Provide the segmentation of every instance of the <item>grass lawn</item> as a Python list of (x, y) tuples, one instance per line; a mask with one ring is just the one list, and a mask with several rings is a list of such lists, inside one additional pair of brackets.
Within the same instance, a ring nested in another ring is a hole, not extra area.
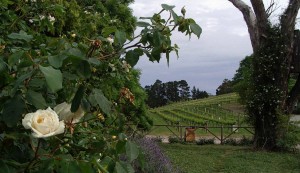
[(247, 147), (228, 146), (216, 145), (207, 145), (201, 146), (197, 145), (169, 144), (161, 144), (161, 146), (164, 151), (171, 160), (173, 164), (179, 167), (183, 171), (187, 173), (256, 173), (300, 173), (300, 153), (273, 153), (262, 151), (254, 151)]

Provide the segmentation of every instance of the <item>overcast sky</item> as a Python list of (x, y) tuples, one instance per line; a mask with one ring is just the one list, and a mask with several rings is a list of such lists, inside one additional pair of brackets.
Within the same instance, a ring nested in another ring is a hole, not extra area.
[[(136, 67), (142, 70), (141, 82), (142, 86), (153, 84), (157, 78), (164, 82), (184, 79), (188, 82), (189, 86), (198, 88), (214, 95), (217, 88), (225, 78), (232, 79), (239, 66), (240, 61), (252, 53), (252, 49), (246, 25), (242, 15), (229, 1), (225, 0), (135, 0), (135, 3), (131, 5), (134, 15), (138, 17), (148, 17), (161, 10), (161, 4), (175, 5), (175, 11), (179, 14), (182, 7), (185, 6), (187, 18), (192, 18), (204, 29), (199, 40), (195, 35), (190, 39), (182, 33), (174, 33), (172, 37), (172, 44), (176, 43), (180, 46), (179, 59), (174, 55), (170, 57), (170, 66), (168, 67), (164, 57), (160, 63), (152, 63), (145, 57), (141, 58)], [(280, 4), (278, 11), (281, 12), (285, 4)], [(280, 3), (288, 2), (285, 0), (280, 0)], [(250, 1), (246, 0), (247, 4)]]

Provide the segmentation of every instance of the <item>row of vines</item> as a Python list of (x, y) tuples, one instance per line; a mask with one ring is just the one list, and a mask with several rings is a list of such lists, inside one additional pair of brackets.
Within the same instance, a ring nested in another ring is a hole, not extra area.
[(244, 115), (225, 108), (222, 106), (224, 105), (237, 102), (238, 98), (237, 94), (226, 94), (228, 95), (217, 96), (213, 96), (206, 99), (202, 99), (184, 102), (172, 104), (164, 107), (154, 109), (150, 111), (153, 116), (157, 116), (165, 120), (167, 124), (177, 124), (196, 126), (216, 126), (223, 125), (227, 126), (236, 125), (240, 125), (245, 122)]

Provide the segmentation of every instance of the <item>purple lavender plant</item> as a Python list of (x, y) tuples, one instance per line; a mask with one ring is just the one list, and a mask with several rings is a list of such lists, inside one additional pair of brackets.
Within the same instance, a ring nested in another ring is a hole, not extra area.
[(145, 161), (147, 162), (148, 166), (147, 173), (180, 173), (181, 171), (177, 168), (174, 167), (169, 159), (163, 152), (160, 148), (158, 144), (156, 143), (154, 139), (146, 138), (138, 138), (140, 139), (136, 139), (135, 141), (141, 148), (145, 156)]

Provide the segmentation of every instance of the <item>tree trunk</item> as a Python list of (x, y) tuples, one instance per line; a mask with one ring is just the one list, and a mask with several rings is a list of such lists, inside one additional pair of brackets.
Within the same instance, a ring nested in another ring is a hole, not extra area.
[(296, 84), (289, 94), (288, 89), (288, 83), (290, 75), (290, 70), (292, 59), (293, 49), (295, 20), (300, 6), (300, 0), (290, 0), (285, 12), (282, 15), (280, 19), (280, 26), (273, 26), (268, 19), (268, 15), (266, 11), (262, 0), (251, 0), (253, 10), (241, 0), (228, 0), (241, 11), (246, 22), (248, 29), (253, 49), (253, 71), (252, 78), (251, 95), (247, 103), (247, 110), (251, 121), (255, 129), (254, 141), (256, 148), (261, 148), (269, 150), (276, 150), (278, 146), (278, 140), (285, 134), (282, 127), (288, 122), (288, 116), (291, 111), (291, 105), (293, 105), (299, 96), (300, 92), (300, 77), (297, 81)]

